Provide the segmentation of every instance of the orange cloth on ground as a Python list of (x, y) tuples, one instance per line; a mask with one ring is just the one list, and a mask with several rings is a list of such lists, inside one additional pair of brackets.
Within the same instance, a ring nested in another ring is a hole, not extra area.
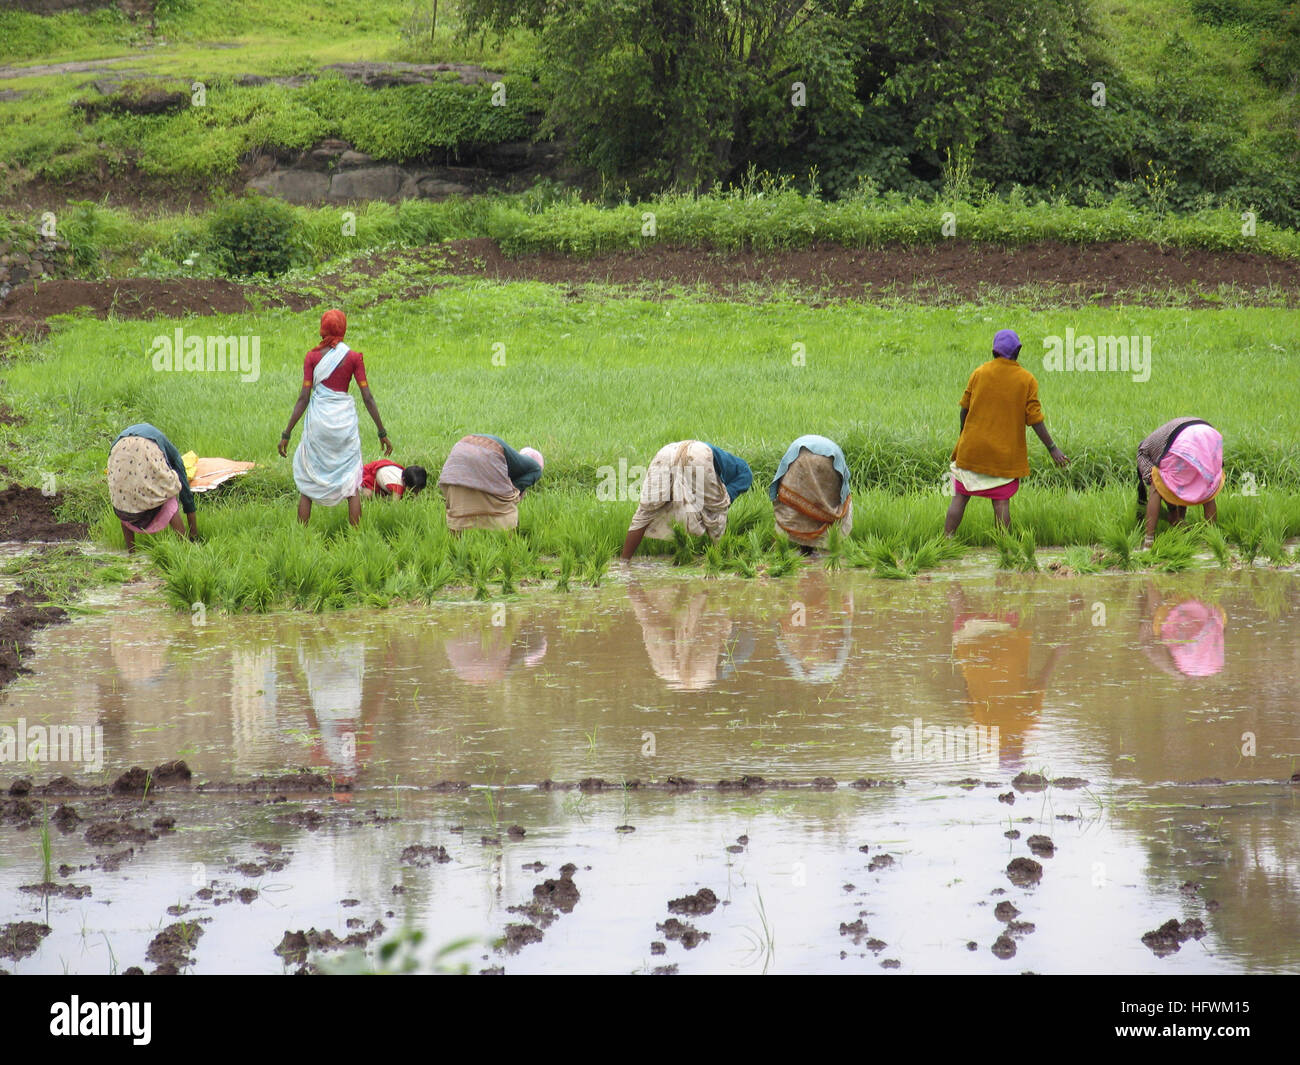
[(975, 368), (959, 405), (969, 411), (952, 457), (958, 467), (977, 473), (1000, 477), (1019, 478), (1029, 475), (1025, 428), (1045, 421), (1038, 398), (1037, 381), (1031, 373), (1012, 360), (996, 357)]
[(238, 475), (245, 473), (254, 468), (255, 463), (229, 460), (222, 458), (198, 458), (194, 475), (190, 478), (191, 490), (197, 493), (210, 490)]

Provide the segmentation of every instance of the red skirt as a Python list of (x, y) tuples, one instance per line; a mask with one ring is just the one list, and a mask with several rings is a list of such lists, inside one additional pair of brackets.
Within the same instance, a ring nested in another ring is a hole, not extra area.
[(1005, 500), (1010, 498), (1019, 490), (1019, 478), (994, 488), (976, 491), (968, 491), (959, 479), (954, 478), (953, 483), (956, 491), (964, 496), (973, 497), (981, 497), (993, 500)]

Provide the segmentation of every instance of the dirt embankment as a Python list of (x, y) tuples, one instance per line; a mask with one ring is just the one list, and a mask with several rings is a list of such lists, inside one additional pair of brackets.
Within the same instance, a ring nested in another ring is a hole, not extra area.
[[(666, 246), (582, 258), (550, 252), (511, 258), (491, 238), (454, 241), (434, 248), (358, 257), (342, 272), (318, 279), (342, 299), (357, 278), (373, 278), (405, 260), (419, 260), (442, 272), (505, 281), (531, 280), (572, 286), (593, 283), (648, 289), (699, 285), (715, 295), (752, 297), (775, 288), (793, 288), (819, 299), (876, 299), (902, 297), (933, 304), (1028, 291), (1068, 304), (1163, 303), (1178, 299), (1199, 307), (1220, 304), (1222, 289), (1234, 290), (1242, 301), (1300, 303), (1300, 263), (1257, 254), (1117, 243), (1071, 246), (1048, 242), (1010, 248), (947, 242), (934, 246), (869, 250), (826, 245), (770, 252), (724, 252)], [(98, 281), (50, 280), (17, 286), (0, 305), (0, 335), (43, 335), (50, 316), (81, 311), (96, 317), (144, 318), (245, 313), (268, 304), (302, 310), (319, 303), (318, 295), (273, 285), (206, 279), (155, 280), (142, 278)], [(414, 295), (412, 289), (398, 289), (396, 299)]]
[(771, 252), (720, 252), (664, 246), (581, 259), (553, 252), (508, 258), (491, 239), (456, 241), (448, 245), (448, 271), (460, 274), (480, 274), (496, 279), (569, 283), (700, 285), (720, 294), (733, 294), (751, 287), (793, 286), (813, 290), (828, 298), (869, 300), (895, 294), (934, 303), (978, 297), (991, 291), (1038, 288), (1060, 298), (1106, 304), (1130, 299), (1163, 300), (1185, 292), (1194, 305), (1215, 305), (1220, 286), (1236, 287), (1247, 298), (1279, 293), (1291, 306), (1300, 301), (1300, 262), (1241, 252), (1218, 252), (1144, 244), (1108, 243), (1074, 246), (1050, 242), (1007, 248), (950, 241), (931, 246), (874, 250), (825, 245)]

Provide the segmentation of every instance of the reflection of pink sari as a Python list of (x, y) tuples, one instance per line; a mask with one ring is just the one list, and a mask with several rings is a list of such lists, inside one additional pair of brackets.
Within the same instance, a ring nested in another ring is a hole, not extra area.
[(1186, 676), (1197, 677), (1211, 676), (1220, 672), (1224, 666), (1224, 615), (1219, 609), (1196, 600), (1188, 600), (1173, 607), (1163, 619), (1158, 619), (1157, 637), (1168, 649), (1177, 669)]

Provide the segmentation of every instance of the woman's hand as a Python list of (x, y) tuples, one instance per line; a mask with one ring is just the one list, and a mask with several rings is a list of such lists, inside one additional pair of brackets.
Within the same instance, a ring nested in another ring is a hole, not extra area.
[(1057, 466), (1063, 467), (1069, 464), (1070, 459), (1061, 451), (1059, 447), (1053, 446), (1049, 452), (1051, 457)]
[(390, 456), (393, 452), (393, 447), (387, 435), (385, 435), (380, 437), (380, 443), (383, 449), (385, 457)]
[(278, 452), (281, 457), (287, 457), (287, 447), (289, 439), (282, 435), (278, 442)]

